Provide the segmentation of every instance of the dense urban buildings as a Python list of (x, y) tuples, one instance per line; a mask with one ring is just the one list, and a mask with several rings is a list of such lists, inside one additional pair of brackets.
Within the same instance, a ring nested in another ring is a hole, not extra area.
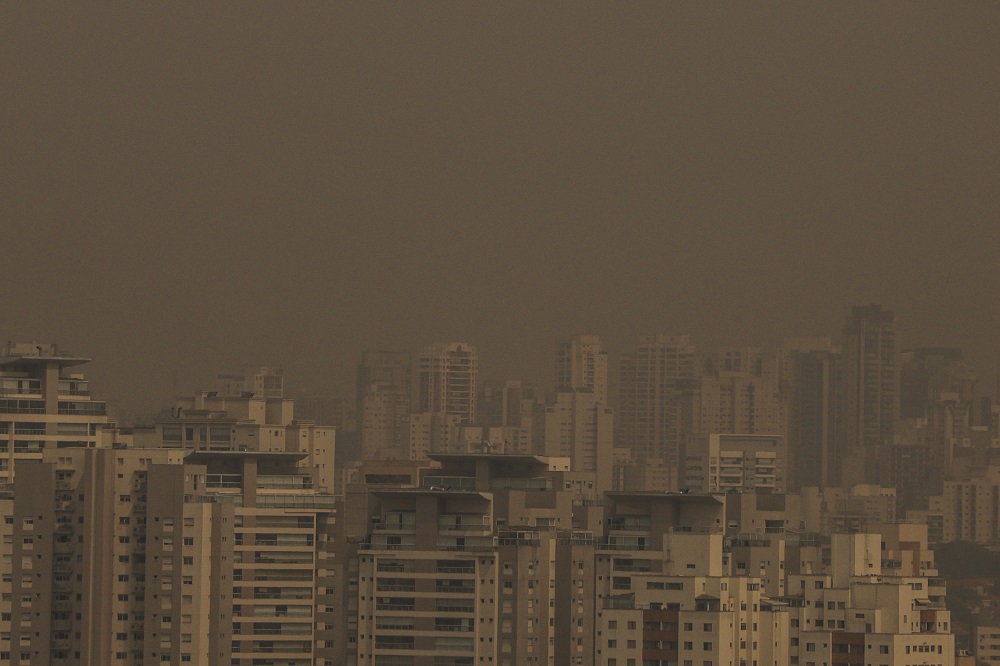
[(985, 613), (975, 624), (950, 612), (932, 546), (965, 541), (1000, 550), (1000, 413), (958, 351), (944, 348), (896, 350), (894, 316), (876, 305), (849, 314), (841, 346), (829, 339), (788, 339), (777, 351), (737, 346), (699, 354), (687, 336), (643, 335), (609, 378), (609, 356), (596, 336), (579, 336), (554, 347), (556, 378), (550, 390), (513, 379), (482, 386), (476, 349), (465, 343), (434, 344), (416, 353), (367, 351), (359, 364), (354, 401), (333, 396), (287, 397), (281, 368), (257, 367), (218, 377), (216, 389), (194, 392), (142, 424), (119, 424), (77, 369), (88, 360), (46, 344), (8, 344), (0, 358), (0, 662), (19, 664), (117, 664), (182, 663), (263, 666), (684, 665), (963, 664), (962, 650), (994, 656), (997, 618)]

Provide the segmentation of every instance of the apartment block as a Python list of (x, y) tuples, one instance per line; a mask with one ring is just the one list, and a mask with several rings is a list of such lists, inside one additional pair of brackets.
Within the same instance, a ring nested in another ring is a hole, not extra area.
[(783, 436), (743, 434), (713, 434), (693, 435), (688, 438), (684, 487), (696, 492), (782, 492), (785, 488), (787, 455)]
[(84, 375), (70, 370), (88, 363), (89, 359), (61, 352), (55, 344), (9, 343), (0, 352), (0, 485), (12, 482), (16, 463), (21, 461), (40, 460), (44, 450), (99, 446), (102, 440), (101, 431), (108, 422), (106, 403), (91, 398), (89, 382)]
[(563, 472), (552, 470), (548, 460), (533, 456), (482, 454), (443, 454), (430, 456), (441, 468), (422, 471), (419, 487), (375, 487), (369, 492), (369, 528), (356, 552), (358, 603), (357, 628), (357, 663), (431, 665), (556, 663), (554, 634), (557, 614), (557, 550), (562, 534), (572, 531), (572, 497), (561, 489)]
[(284, 666), (322, 663), (334, 632), (326, 626), (321, 601), (326, 579), (334, 497), (315, 492), (312, 472), (299, 467), (299, 453), (221, 451), (71, 449), (44, 452), (43, 460), (20, 464), (13, 503), (12, 599), (11, 662), (15, 664), (123, 664), (178, 663)]

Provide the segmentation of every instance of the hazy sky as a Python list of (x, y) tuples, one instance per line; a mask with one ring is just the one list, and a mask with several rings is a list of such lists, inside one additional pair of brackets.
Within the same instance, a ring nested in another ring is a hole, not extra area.
[(625, 351), (639, 332), (691, 333), (700, 348), (739, 343), (773, 345), (787, 335), (838, 335), (850, 305), (877, 302), (896, 311), (902, 345), (955, 345), (992, 372), (1000, 365), (1000, 2), (577, 3), (3, 3), (0, 16), (0, 335), (16, 340), (51, 341), (96, 360), (86, 369), (100, 392), (135, 410), (154, 410), (246, 363), (283, 365), (292, 386), (347, 393), (362, 349), (413, 349), (436, 340), (464, 340), (478, 346), (486, 378), (549, 379), (556, 341), (581, 332), (601, 334), (612, 352)]

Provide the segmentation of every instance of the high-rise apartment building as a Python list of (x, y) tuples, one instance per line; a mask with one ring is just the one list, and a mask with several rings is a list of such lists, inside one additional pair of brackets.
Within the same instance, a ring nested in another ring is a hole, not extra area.
[(467, 343), (436, 343), (427, 347), (420, 354), (417, 363), (417, 411), (459, 416), (462, 424), (474, 424), (476, 420), (476, 412), (478, 357), (475, 349)]
[(845, 390), (845, 406), (844, 410), (846, 446), (844, 483), (876, 483), (880, 481), (880, 448), (891, 443), (898, 415), (899, 385), (894, 320), (894, 314), (878, 305), (854, 307), (845, 324), (843, 351)]
[(326, 557), (334, 497), (315, 492), (315, 471), (299, 467), (299, 453), (152, 449), (104, 449), (45, 450), (42, 461), (19, 463), (13, 506), (12, 594), (19, 600), (11, 610), (11, 664), (52, 664), (133, 665), (156, 663), (231, 664), (235, 666), (308, 666), (322, 662), (332, 636), (325, 613), (325, 580), (335, 560)]
[(386, 459), (407, 459), (409, 446), (409, 417), (411, 409), (411, 359), (407, 353), (390, 351), (370, 351), (364, 353), (357, 369), (357, 417), (362, 458), (367, 460)]
[(105, 401), (91, 399), (89, 383), (83, 375), (69, 370), (87, 363), (90, 359), (60, 352), (55, 344), (7, 344), (0, 354), (0, 484), (10, 483), (13, 478), (15, 463), (25, 460), (40, 460), (44, 450), (68, 448), (93, 448), (101, 443), (101, 432), (108, 421)]
[(472, 454), (430, 456), (442, 469), (423, 471), (419, 488), (372, 488), (366, 533), (347, 537), (362, 541), (355, 554), (357, 589), (356, 643), (358, 664), (408, 664), (412, 666), (434, 666), (491, 663), (498, 665), (576, 663), (555, 661), (555, 640), (557, 583), (556, 550), (562, 527), (571, 528), (571, 496), (563, 487), (563, 472), (553, 471), (547, 460), (533, 456)]
[(680, 467), (685, 432), (683, 404), (681, 398), (681, 389), (697, 376), (695, 350), (687, 336), (640, 336), (632, 353), (621, 358), (618, 409), (616, 413), (616, 445), (631, 450), (634, 460), (645, 465), (661, 465), (670, 470), (675, 480)]
[(590, 390), (598, 402), (604, 404), (608, 404), (608, 355), (603, 350), (600, 337), (591, 335), (581, 335), (560, 344), (557, 357), (556, 370), (556, 389)]
[(559, 391), (552, 403), (540, 408), (535, 419), (537, 438), (537, 452), (548, 457), (563, 457), (571, 460), (571, 469), (575, 472), (590, 472), (595, 474), (595, 488), (600, 492), (612, 490), (614, 435), (614, 417), (611, 408), (598, 401), (596, 395), (588, 390), (578, 391)]

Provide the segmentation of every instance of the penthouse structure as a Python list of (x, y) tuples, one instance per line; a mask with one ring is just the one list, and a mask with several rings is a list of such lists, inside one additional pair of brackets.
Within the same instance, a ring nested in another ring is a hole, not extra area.
[(91, 399), (89, 383), (82, 374), (69, 371), (91, 360), (60, 352), (55, 344), (8, 344), (0, 355), (0, 485), (11, 483), (16, 462), (24, 460), (40, 460), (43, 451), (50, 448), (97, 447), (101, 441), (103, 427), (108, 423), (106, 402)]
[(179, 398), (170, 418), (162, 420), (152, 426), (133, 429), (133, 441), (136, 448), (172, 448), (192, 451), (279, 452), (299, 452), (303, 465), (315, 469), (316, 490), (333, 493), (335, 482), (335, 450), (336, 428), (307, 421), (299, 421), (294, 418), (294, 401), (290, 399), (259, 397), (255, 395), (226, 396), (214, 391), (203, 391), (191, 397)]

